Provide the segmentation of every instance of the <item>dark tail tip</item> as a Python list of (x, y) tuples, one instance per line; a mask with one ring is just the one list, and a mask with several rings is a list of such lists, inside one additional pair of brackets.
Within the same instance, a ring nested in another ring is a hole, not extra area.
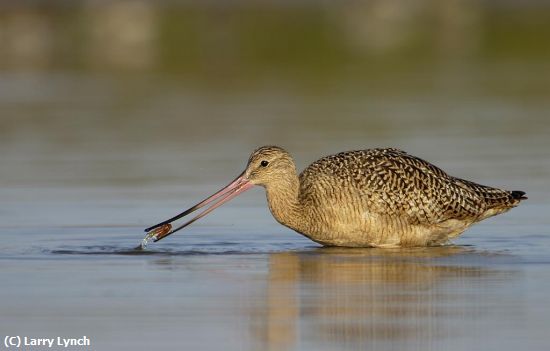
[(521, 200), (528, 199), (528, 197), (524, 195), (526, 194), (526, 193), (522, 191), (511, 191), (511, 195), (513, 199)]

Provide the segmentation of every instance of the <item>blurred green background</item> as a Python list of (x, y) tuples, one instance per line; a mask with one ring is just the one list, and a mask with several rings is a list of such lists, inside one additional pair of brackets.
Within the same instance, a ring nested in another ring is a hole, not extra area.
[[(370, 1), (187, 1), (23, 1), (0, 1), (1, 70), (10, 72), (45, 72), (59, 70), (110, 75), (166, 75), (180, 80), (189, 86), (211, 89), (250, 88), (276, 84), (328, 92), (348, 84), (361, 89), (390, 89), (410, 88), (427, 89), (456, 87), (463, 73), (471, 70), (483, 76), (478, 83), (487, 91), (530, 94), (548, 92), (548, 78), (550, 19), (550, 3), (544, 1), (406, 0)], [(514, 74), (530, 74), (540, 84), (501, 86), (506, 80), (490, 82), (483, 75), (495, 72)], [(545, 74), (532, 74), (536, 68)]]

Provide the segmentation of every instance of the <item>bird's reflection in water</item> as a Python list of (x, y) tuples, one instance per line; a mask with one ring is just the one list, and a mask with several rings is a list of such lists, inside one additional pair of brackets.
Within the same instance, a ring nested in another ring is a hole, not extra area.
[(498, 290), (512, 276), (512, 272), (494, 268), (482, 262), (492, 260), (490, 256), (457, 246), (446, 247), (390, 250), (384, 249), (356, 249), (326, 248), (304, 253), (277, 253), (270, 256), (266, 302), (260, 311), (256, 311), (257, 321), (254, 332), (263, 350), (287, 350), (301, 348), (320, 350), (329, 349), (376, 349), (401, 348), (430, 350), (437, 349), (438, 340), (461, 337), (465, 333), (477, 332), (471, 327), (461, 328), (487, 311), (492, 289)]

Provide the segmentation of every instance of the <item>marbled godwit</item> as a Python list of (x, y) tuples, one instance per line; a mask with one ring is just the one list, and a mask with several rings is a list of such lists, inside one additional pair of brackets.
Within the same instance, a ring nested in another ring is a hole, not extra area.
[[(298, 176), (294, 161), (287, 151), (277, 146), (263, 146), (251, 154), (245, 171), (226, 187), (193, 207), (170, 219), (146, 229), (148, 235), (145, 240), (157, 241), (190, 224), (241, 193), (256, 185), (263, 186), (266, 190), (269, 209), (277, 221), (314, 241), (327, 246), (370, 247), (390, 247), (440, 245), (457, 236), (473, 224), (487, 218), (507, 211), (526, 199), (524, 192), (501, 190), (450, 176), (436, 166), (400, 150), (391, 148), (344, 152), (322, 158), (309, 166)], [(211, 206), (194, 218), (173, 230), (170, 223), (212, 202)]]

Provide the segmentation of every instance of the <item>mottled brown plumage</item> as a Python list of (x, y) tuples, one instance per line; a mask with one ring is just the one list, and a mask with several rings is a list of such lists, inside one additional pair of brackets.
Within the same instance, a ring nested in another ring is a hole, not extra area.
[[(324, 245), (337, 246), (368, 246), (383, 247), (435, 245), (444, 243), (461, 233), (474, 223), (486, 218), (509, 210), (525, 198), (523, 192), (511, 192), (481, 185), (450, 176), (434, 165), (397, 149), (374, 149), (344, 152), (322, 158), (308, 166), (298, 177), (291, 155), (283, 149), (273, 146), (258, 148), (250, 157), (247, 172), (251, 182), (265, 187), (271, 212), (278, 221), (311, 239)], [(258, 166), (263, 159), (270, 163), (267, 167)]]
[[(501, 190), (453, 177), (428, 162), (394, 148), (351, 151), (321, 158), (309, 166), (298, 176), (294, 161), (288, 152), (278, 146), (264, 146), (254, 151), (250, 157), (245, 171), (232, 183), (214, 195), (179, 215), (150, 228), (151, 237), (156, 241), (186, 226), (255, 184), (265, 187), (270, 210), (277, 221), (314, 241), (327, 246), (372, 247), (388, 247), (440, 245), (457, 236), (473, 224), (486, 218), (505, 212), (519, 204), (525, 197), (524, 192)], [(212, 202), (217, 199), (216, 203), (199, 215), (178, 228), (166, 233), (152, 230), (184, 216)]]

